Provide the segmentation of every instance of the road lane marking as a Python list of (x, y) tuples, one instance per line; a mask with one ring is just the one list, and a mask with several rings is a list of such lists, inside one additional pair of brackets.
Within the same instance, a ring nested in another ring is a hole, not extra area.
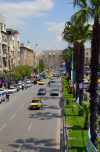
[(9, 119), (11, 120), (15, 115), (15, 114)]
[(29, 131), (32, 125), (31, 123), (28, 129), (28, 131)]
[(24, 105), (24, 104), (19, 108), (21, 109)]
[(24, 143), (21, 143), (17, 151), (18, 152), (19, 152), (23, 144)]
[(30, 99), (32, 97), (30, 96), (28, 99)]
[(6, 125), (5, 123), (0, 129), (0, 132)]

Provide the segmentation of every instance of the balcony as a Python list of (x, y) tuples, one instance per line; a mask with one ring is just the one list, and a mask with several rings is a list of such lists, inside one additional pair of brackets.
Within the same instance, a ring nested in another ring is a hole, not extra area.
[(12, 56), (11, 54), (11, 59), (15, 59), (16, 57), (17, 56)]
[(4, 54), (2, 54), (3, 59), (5, 57), (6, 59), (7, 55), (6, 53)]

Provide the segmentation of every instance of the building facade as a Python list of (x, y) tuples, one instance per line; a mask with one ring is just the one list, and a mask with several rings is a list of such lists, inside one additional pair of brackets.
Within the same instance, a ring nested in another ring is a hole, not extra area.
[(60, 68), (62, 63), (62, 50), (43, 50), (42, 53), (43, 63), (45, 64), (46, 68), (52, 68), (50, 67), (55, 68)]
[(34, 62), (33, 67), (36, 68), (39, 63), (39, 55), (37, 49), (36, 52), (33, 52), (33, 58)]
[(20, 46), (20, 64), (23, 65), (27, 65), (31, 67), (33, 67), (33, 51), (29, 46), (29, 44), (27, 47), (23, 45), (25, 44), (21, 43)]
[(85, 48), (85, 62), (83, 63), (87, 64), (90, 64), (91, 60), (91, 48)]
[(6, 26), (5, 19), (0, 13), (0, 76), (4, 69), (5, 70), (9, 70), (8, 64), (8, 60), (6, 59), (8, 59), (7, 50), (8, 49), (7, 46), (7, 37)]
[(20, 53), (19, 38), (19, 32), (16, 30), (10, 29), (5, 30), (7, 31), (7, 38), (8, 52), (9, 56), (8, 57), (8, 63), (10, 68), (20, 65)]

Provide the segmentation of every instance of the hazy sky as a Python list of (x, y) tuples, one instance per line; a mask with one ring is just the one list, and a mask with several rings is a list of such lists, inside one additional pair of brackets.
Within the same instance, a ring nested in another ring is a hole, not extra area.
[[(74, 3), (70, 3), (74, 0), (29, 0), (31, 1), (25, 0), (3, 0), (5, 1), (0, 0), (0, 14), (5, 17), (6, 27), (7, 28), (11, 28), (14, 30), (18, 30), (19, 32), (20, 39), (20, 43), (24, 43), (25, 46), (27, 46), (29, 41), (30, 48), (34, 50), (35, 52), (37, 49), (40, 54), (42, 51), (43, 50), (62, 50), (66, 48), (67, 48), (68, 45), (67, 42), (63, 41), (62, 38), (62, 33), (64, 29), (65, 23), (65, 22), (69, 21), (71, 17), (78, 9), (74, 9), (73, 4)], [(87, 48), (91, 46), (90, 42), (86, 42), (88, 43), (85, 43), (85, 47)], [(37, 47), (36, 45), (37, 43)]]

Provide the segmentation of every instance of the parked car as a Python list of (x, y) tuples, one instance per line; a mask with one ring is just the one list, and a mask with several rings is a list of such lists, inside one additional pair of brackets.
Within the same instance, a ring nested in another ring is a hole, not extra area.
[(40, 109), (42, 105), (41, 99), (37, 97), (34, 97), (30, 103), (30, 110), (33, 109)]
[(18, 83), (19, 88), (22, 89), (22, 83)]
[(44, 88), (40, 88), (38, 91), (38, 95), (45, 95), (46, 93), (46, 89)]
[(59, 95), (59, 89), (57, 88), (53, 88), (51, 92), (51, 95)]
[(7, 90), (7, 93), (11, 94), (9, 93), (13, 93), (17, 92), (17, 87), (16, 89), (13, 85), (12, 87), (9, 87), (11, 88)]
[(2, 91), (0, 91), (0, 102), (1, 104), (3, 100), (4, 102), (6, 98), (6, 92)]
[(0, 88), (0, 93), (1, 91), (7, 93), (7, 89)]
[(55, 83), (55, 79), (53, 78), (51, 78), (50, 82), (53, 83)]

